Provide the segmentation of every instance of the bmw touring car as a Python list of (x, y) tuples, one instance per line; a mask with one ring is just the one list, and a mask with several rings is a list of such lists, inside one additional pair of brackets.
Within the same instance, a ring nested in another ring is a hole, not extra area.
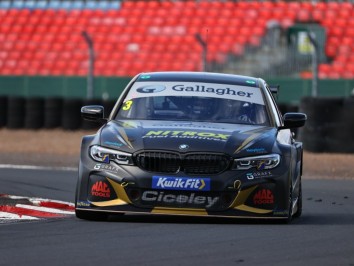
[(301, 183), (303, 152), (302, 143), (295, 140), (291, 129), (303, 126), (306, 120), (306, 115), (301, 113), (291, 113), (281, 114), (273, 96), (274, 91), (263, 79), (237, 75), (201, 72), (155, 72), (138, 74), (130, 82), (121, 94), (109, 116), (105, 118), (104, 107), (95, 105), (82, 107), (81, 112), (84, 119), (102, 122), (102, 126), (95, 135), (84, 136), (82, 140), (75, 205), (77, 218), (102, 221), (112, 214), (148, 214), (273, 219), (281, 219), (288, 222), (294, 217), (300, 216), (302, 211), (302, 192)]

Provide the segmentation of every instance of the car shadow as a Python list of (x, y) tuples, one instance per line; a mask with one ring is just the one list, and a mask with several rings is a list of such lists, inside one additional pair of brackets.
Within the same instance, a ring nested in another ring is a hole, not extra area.
[(301, 225), (354, 225), (354, 214), (305, 214), (298, 218), (294, 218), (289, 224), (283, 219), (259, 219), (237, 218), (213, 217), (202, 217), (182, 216), (150, 215), (130, 214), (128, 215), (110, 215), (107, 222), (126, 223), (140, 223), (173, 224), (221, 224), (260, 225), (294, 225), (292, 226)]
[(284, 219), (259, 219), (237, 218), (213, 217), (201, 217), (183, 216), (161, 215), (149, 215), (131, 214), (126, 215), (110, 215), (108, 221), (109, 222), (118, 222), (141, 223), (152, 223), (175, 224), (280, 224), (284, 223)]

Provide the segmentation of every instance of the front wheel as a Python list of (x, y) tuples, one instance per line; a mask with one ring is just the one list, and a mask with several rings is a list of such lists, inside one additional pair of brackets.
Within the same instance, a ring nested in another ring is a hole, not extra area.
[(294, 213), (294, 218), (297, 218), (301, 216), (302, 214), (302, 185), (301, 180), (300, 178), (299, 192), (297, 204), (297, 210), (295, 214)]
[(288, 204), (289, 205), (288, 208), (288, 215), (283, 221), (282, 219), (282, 223), (287, 224), (291, 223), (293, 216), (292, 214), (293, 210), (293, 205), (292, 186), (290, 186), (289, 196), (288, 201), (289, 201)]

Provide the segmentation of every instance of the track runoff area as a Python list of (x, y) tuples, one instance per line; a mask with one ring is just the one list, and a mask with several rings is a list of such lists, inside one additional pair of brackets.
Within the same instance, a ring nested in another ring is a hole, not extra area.
[(25, 221), (35, 221), (47, 219), (52, 218), (64, 218), (75, 215), (74, 204), (72, 203), (62, 201), (39, 198), (35, 198), (2, 194), (0, 194), (0, 223), (7, 223)]

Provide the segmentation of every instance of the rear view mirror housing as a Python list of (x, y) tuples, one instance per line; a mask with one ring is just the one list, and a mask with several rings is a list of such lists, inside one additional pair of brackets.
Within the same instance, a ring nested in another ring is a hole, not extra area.
[(106, 121), (104, 118), (104, 107), (99, 105), (92, 105), (88, 106), (83, 106), (81, 109), (81, 115), (83, 119), (90, 121), (94, 121), (99, 122)]
[(283, 115), (283, 125), (281, 128), (281, 129), (285, 129), (298, 128), (304, 126), (307, 119), (307, 115), (303, 113), (297, 113), (293, 112), (295, 113), (287, 113)]

